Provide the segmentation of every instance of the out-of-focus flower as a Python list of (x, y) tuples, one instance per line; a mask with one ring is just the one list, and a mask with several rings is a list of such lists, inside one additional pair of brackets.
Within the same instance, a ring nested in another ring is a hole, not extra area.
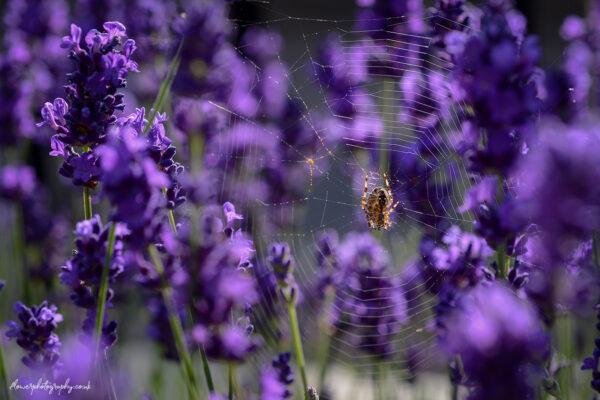
[(277, 372), (271, 368), (267, 368), (262, 372), (260, 376), (260, 380), (261, 400), (282, 400), (286, 397), (287, 389), (285, 384), (279, 380)]
[[(176, 236), (168, 230), (160, 232), (161, 248), (166, 257), (165, 268), (165, 277), (175, 292), (174, 300), (182, 318), (186, 320), (187, 310), (191, 312), (192, 325), (189, 337), (190, 341), (198, 345), (202, 345), (210, 358), (236, 362), (243, 361), (249, 353), (257, 347), (258, 343), (252, 335), (253, 329), (250, 319), (251, 305), (258, 303), (258, 296), (253, 279), (247, 273), (247, 269), (252, 268), (251, 259), (254, 251), (252, 241), (248, 239), (242, 231), (233, 229), (234, 222), (242, 217), (231, 203), (226, 202), (219, 213), (216, 207), (206, 206), (199, 225), (200, 237), (193, 235), (189, 224), (182, 224)], [(153, 323), (151, 328), (154, 337), (164, 342), (169, 350), (173, 345), (164, 306), (153, 301)], [(139, 280), (145, 287), (159, 288), (162, 282), (152, 268), (142, 263)], [(235, 313), (243, 311), (243, 315), (235, 324)]]
[(404, 323), (408, 322), (406, 303), (401, 291), (397, 290), (400, 285), (399, 280), (392, 276), (387, 275), (389, 260), (382, 246), (374, 240), (370, 233), (349, 233), (339, 246), (337, 252), (340, 268), (338, 272), (340, 274), (339, 283), (336, 288), (336, 297), (331, 308), (332, 313), (330, 322), (334, 325), (348, 331), (351, 343), (358, 348), (379, 358), (385, 358), (391, 356), (395, 351), (393, 339)]
[[(468, 212), (473, 212), (476, 218), (473, 223), (474, 232), (483, 238), (485, 238), (488, 245), (495, 248), (501, 245), (505, 247), (505, 251), (512, 256), (522, 251), (522, 241), (518, 241), (521, 227), (514, 224), (511, 218), (512, 210), (515, 201), (510, 191), (504, 191), (504, 187), (499, 189), (500, 184), (497, 176), (484, 176), (479, 182), (466, 191), (463, 205), (458, 210), (463, 213)], [(498, 191), (503, 190), (502, 196), (502, 200), (498, 203)]]
[(494, 253), (484, 239), (468, 232), (464, 232), (457, 226), (452, 226), (442, 238), (442, 243), (438, 245), (430, 238), (426, 237), (422, 240), (420, 248), (423, 261), (422, 266), (425, 279), (431, 282), (430, 290), (435, 293), (442, 286), (449, 285), (456, 289), (462, 289), (466, 287), (474, 286), (488, 275), (485, 268), (487, 259)]
[(20, 202), (23, 202), (34, 194), (38, 184), (34, 169), (32, 167), (23, 165), (9, 165), (0, 169), (0, 197)]
[(4, 78), (0, 81), (0, 90), (3, 94), (0, 100), (0, 123), (3, 127), (0, 137), (0, 142), (4, 145), (15, 145), (23, 138), (33, 139), (41, 143), (47, 143), (46, 135), (35, 129), (33, 109), (37, 109), (43, 100), (60, 94), (60, 90), (54, 84), (54, 77), (66, 72), (63, 61), (63, 55), (59, 48), (60, 37), (67, 27), (68, 3), (62, 0), (51, 0), (41, 3), (31, 0), (15, 0), (7, 3), (2, 15), (3, 35), (1, 46), (3, 50), (0, 56), (0, 72)]
[(27, 307), (22, 302), (17, 302), (14, 307), (15, 314), (17, 313), (20, 324), (14, 321), (8, 321), (7, 324), (8, 329), (5, 335), (10, 339), (15, 338), (18, 345), (26, 351), (27, 355), (22, 358), (22, 362), (28, 367), (35, 370), (52, 370), (60, 365), (59, 360), (60, 356), (59, 349), (61, 346), (58, 336), (54, 333), (58, 323), (63, 320), (62, 315), (57, 312), (57, 308), (54, 304), (49, 306), (46, 300), (38, 306)]
[[(534, 118), (539, 108), (536, 86), (532, 79), (540, 52), (537, 42), (533, 37), (519, 38), (511, 27), (511, 14), (505, 10), (503, 6), (489, 5), (484, 9), (485, 13), (481, 22), (481, 32), (469, 36), (464, 46), (464, 51), (456, 57), (456, 65), (452, 74), (456, 102), (464, 102), (470, 108), (462, 125), (463, 140), (459, 147), (460, 152), (466, 157), (470, 164), (470, 169), (477, 172), (498, 171), (506, 175), (523, 149), (523, 144), (534, 134)], [(485, 131), (485, 141), (480, 140)]]
[[(87, 310), (87, 317), (83, 324), (83, 333), (90, 338), (93, 334), (97, 310), (100, 286), (105, 260), (108, 243), (109, 227), (103, 227), (98, 214), (91, 219), (79, 222), (74, 233), (77, 237), (75, 242), (76, 248), (71, 259), (62, 267), (59, 276), (63, 284), (70, 286), (72, 292), (70, 298), (76, 305)], [(109, 263), (108, 278), (109, 283), (114, 283), (116, 278), (123, 272), (122, 243), (120, 238), (123, 234), (123, 227), (117, 227), (119, 231), (115, 240), (112, 258)], [(102, 346), (107, 347), (112, 345), (117, 339), (116, 329), (117, 325), (116, 321), (105, 321), (102, 328)], [(113, 295), (112, 289), (108, 289), (107, 300), (107, 305), (111, 306)], [(102, 317), (106, 320), (106, 315)]]
[(357, 25), (357, 29), (366, 31), (371, 36), (378, 39), (397, 39), (404, 36), (400, 35), (409, 32), (414, 34), (425, 33), (426, 27), (423, 18), (423, 4), (422, 0), (402, 0), (398, 1), (382, 0), (357, 0), (356, 2), (359, 7)]
[[(117, 121), (117, 125), (121, 135), (129, 135), (145, 139), (147, 146), (145, 152), (155, 161), (159, 169), (168, 175), (170, 183), (165, 186), (167, 202), (166, 207), (169, 209), (174, 209), (182, 204), (186, 201), (186, 192), (178, 180), (180, 174), (184, 173), (184, 167), (179, 163), (174, 160), (176, 149), (171, 140), (166, 134), (164, 124), (168, 119), (166, 114), (155, 113), (156, 115), (151, 123), (145, 119), (145, 109), (142, 107), (132, 114)], [(147, 128), (148, 132), (144, 137), (144, 132)]]
[(317, 261), (319, 268), (317, 274), (318, 283), (317, 288), (318, 294), (321, 298), (325, 298), (327, 289), (329, 287), (334, 287), (339, 284), (338, 280), (342, 277), (338, 274), (339, 269), (338, 254), (339, 238), (337, 232), (332, 229), (323, 232), (318, 237), (316, 245), (317, 249), (316, 254)]
[(209, 140), (216, 135), (220, 134), (227, 125), (227, 114), (221, 109), (207, 100), (188, 98), (182, 98), (175, 104), (173, 121), (176, 132), (181, 138), (189, 142), (190, 137), (196, 135), (201, 135), (205, 140)]
[(600, 137), (595, 120), (582, 120), (578, 124), (567, 126), (553, 119), (546, 119), (540, 123), (538, 131), (539, 140), (532, 146), (532, 150), (521, 162), (516, 173), (516, 194), (511, 218), (508, 222), (521, 226), (533, 223), (538, 227), (540, 237), (543, 245), (537, 255), (538, 265), (555, 266), (569, 256), (579, 242), (600, 229), (600, 190), (597, 184), (600, 178)]
[[(279, 354), (272, 362), (272, 367), (278, 374), (278, 380), (282, 383), (287, 387), (291, 385), (294, 381), (293, 371), (290, 364), (291, 354), (290, 352), (285, 352)], [(283, 398), (287, 398), (292, 396), (292, 392), (288, 389), (286, 389)]]
[(310, 386), (307, 389), (308, 395), (310, 400), (319, 400), (319, 396), (315, 388), (314, 388)]
[(356, 44), (343, 44), (340, 35), (330, 34), (319, 48), (318, 56), (315, 62), (315, 71), (322, 89), (327, 99), (327, 105), (332, 117), (326, 121), (324, 136), (334, 144), (345, 136), (360, 140), (370, 136), (381, 136), (384, 129), (383, 122), (377, 112), (376, 105), (363, 86), (369, 79), (367, 64), (369, 57), (369, 49), (367, 43), (360, 42)]
[[(187, 1), (184, 5), (184, 13), (175, 22), (173, 28), (177, 34), (183, 38), (184, 42), (181, 54), (181, 64), (177, 75), (173, 83), (173, 89), (178, 95), (197, 96), (207, 91), (212, 83), (207, 79), (207, 75), (214, 64), (219, 64), (218, 58), (222, 54), (220, 50), (225, 46), (231, 31), (231, 26), (227, 19), (227, 6), (223, 2), (211, 0), (206, 2)], [(199, 37), (204, 39), (198, 42)]]
[(168, 187), (170, 183), (168, 176), (158, 168), (155, 160), (150, 156), (148, 144), (144, 139), (131, 134), (130, 130), (123, 129), (121, 138), (116, 137), (98, 149), (103, 176), (102, 192), (109, 200), (113, 206), (113, 212), (111, 216), (112, 221), (125, 223), (131, 232), (127, 239), (130, 244), (137, 248), (144, 248), (150, 243), (158, 243), (157, 236), (164, 220), (158, 211), (165, 206), (165, 200), (162, 194), (162, 188)]
[(434, 6), (429, 9), (429, 24), (431, 25), (432, 37), (432, 43), (437, 55), (451, 64), (453, 59), (462, 49), (472, 29), (478, 29), (479, 25), (480, 11), (473, 6), (466, 3), (466, 0), (436, 0)]
[(541, 382), (542, 377), (539, 371), (547, 353), (548, 337), (539, 324), (535, 310), (527, 303), (517, 297), (513, 292), (499, 284), (493, 284), (477, 287), (461, 298), (456, 308), (447, 320), (446, 330), (440, 337), (441, 347), (450, 355), (460, 355), (467, 378), (466, 384), (473, 387), (469, 399), (491, 399), (524, 398), (533, 395), (535, 389)]

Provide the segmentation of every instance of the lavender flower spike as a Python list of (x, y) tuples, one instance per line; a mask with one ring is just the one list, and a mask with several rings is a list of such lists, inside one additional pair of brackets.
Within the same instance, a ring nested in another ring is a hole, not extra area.
[(295, 283), (293, 273), (295, 262), (290, 252), (289, 245), (284, 242), (282, 243), (273, 243), (269, 251), (268, 262), (274, 272), (276, 278), (281, 289), (284, 293), (287, 300), (289, 295), (291, 298), (295, 298)]
[(66, 99), (58, 98), (52, 103), (45, 103), (41, 112), (43, 120), (38, 126), (49, 125), (56, 133), (56, 138), (67, 145), (88, 146), (92, 148), (106, 141), (109, 126), (113, 125), (116, 121), (115, 111), (124, 110), (123, 95), (117, 90), (126, 86), (126, 78), (129, 71), (138, 71), (137, 65), (131, 58), (136, 48), (134, 40), (125, 38), (126, 28), (119, 22), (106, 22), (103, 26), (105, 33), (92, 29), (86, 35), (82, 44), (82, 31), (80, 27), (71, 24), (71, 35), (63, 37), (61, 47), (69, 49), (69, 58), (75, 62), (75, 71), (67, 74)]
[[(103, 227), (99, 216), (97, 215), (90, 219), (79, 222), (74, 233), (77, 237), (75, 242), (77, 249), (70, 260), (61, 268), (62, 272), (59, 275), (62, 283), (71, 287), (71, 300), (78, 306), (87, 309), (87, 317), (83, 323), (84, 335), (92, 337), (98, 305), (98, 294), (100, 287), (103, 267), (109, 240), (109, 227)], [(114, 247), (114, 253), (109, 265), (108, 278), (110, 284), (123, 272), (122, 246), (121, 240), (116, 239)], [(117, 337), (116, 331), (117, 325), (116, 321), (105, 321), (102, 327), (102, 347), (109, 347), (116, 341)], [(125, 231), (117, 225), (117, 238), (121, 237)], [(114, 293), (109, 288), (107, 301), (109, 305)]]
[(17, 302), (14, 307), (14, 311), (17, 313), (21, 325), (14, 321), (7, 321), (8, 330), (5, 335), (10, 339), (16, 338), (18, 345), (26, 351), (27, 356), (22, 358), (22, 362), (28, 367), (35, 370), (48, 370), (60, 365), (59, 360), (60, 355), (59, 350), (61, 343), (58, 337), (54, 332), (58, 323), (63, 320), (62, 315), (57, 312), (57, 308), (54, 304), (49, 306), (46, 300), (38, 306), (27, 307), (22, 302)]

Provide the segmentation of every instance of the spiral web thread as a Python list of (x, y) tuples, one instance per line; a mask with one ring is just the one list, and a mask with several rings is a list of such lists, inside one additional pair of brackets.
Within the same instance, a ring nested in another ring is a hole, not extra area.
[[(318, 45), (332, 32), (339, 33), (345, 52), (350, 52), (366, 33), (354, 30), (356, 21), (301, 18), (289, 16), (270, 9), (268, 14), (277, 13), (281, 17), (259, 23), (236, 20), (234, 24), (243, 29), (257, 25), (276, 31), (293, 31), (303, 46), (299, 53), (285, 59), (283, 51), (276, 58), (290, 71), (287, 76), (288, 98), (297, 100), (302, 121), (310, 126), (317, 151), (309, 154), (285, 141), (280, 131), (245, 118), (221, 103), (212, 104), (230, 114), (230, 128), (241, 121), (252, 124), (266, 135), (275, 136), (294, 158), (276, 160), (282, 164), (298, 164), (303, 166), (306, 185), (303, 196), (283, 203), (269, 203), (257, 200), (245, 192), (234, 193), (236, 207), (243, 213), (255, 208), (265, 218), (284, 221), (291, 215), (295, 227), (267, 234), (250, 230), (261, 258), (265, 257), (264, 251), (272, 241), (288, 241), (296, 261), (295, 277), (305, 298), (300, 307), (301, 329), (309, 362), (309, 376), (316, 376), (318, 367), (312, 360), (317, 359), (316, 349), (306, 344), (318, 338), (318, 317), (325, 311), (309, 299), (316, 283), (317, 253), (316, 241), (320, 232), (329, 229), (337, 230), (342, 241), (345, 233), (355, 230), (365, 231), (367, 224), (361, 205), (365, 175), (369, 173), (369, 192), (376, 186), (384, 186), (382, 171), (370, 165), (364, 153), (377, 157), (383, 152), (413, 155), (412, 143), (426, 139), (435, 132), (443, 141), (425, 143), (434, 152), (435, 164), (423, 159), (428, 167), (418, 179), (407, 182), (392, 171), (387, 171), (394, 198), (400, 199), (423, 180), (432, 177), (437, 182), (453, 182), (453, 192), (447, 192), (441, 184), (428, 194), (428, 201), (447, 200), (445, 214), (437, 216), (452, 225), (467, 227), (472, 223), (472, 215), (459, 212), (464, 192), (471, 184), (454, 147), (459, 140), (460, 122), (454, 108), (447, 112), (443, 123), (431, 128), (421, 128), (395, 118), (410, 111), (398, 101), (405, 95), (400, 86), (386, 87), (381, 84), (388, 77), (372, 73), (372, 79), (361, 87), (376, 105), (371, 114), (362, 117), (383, 123), (385, 133), (380, 136), (368, 136), (359, 140), (352, 138), (352, 128), (343, 124), (344, 118), (334, 115), (326, 96), (327, 86), (320, 82), (315, 71)], [(396, 326), (397, 333), (394, 337), (395, 355), (379, 362), (352, 342), (353, 333), (340, 328), (330, 341), (330, 365), (353, 371), (374, 380), (385, 379), (387, 383), (411, 377), (403, 359), (410, 345), (419, 349), (417, 367), (426, 371), (436, 364), (434, 347), (435, 337), (428, 328), (436, 299), (417, 289), (436, 283), (429, 281), (419, 283), (416, 288), (406, 278), (393, 289), (406, 294), (410, 290), (418, 290), (416, 309), (405, 308), (413, 315), (409, 324)], [(408, 260), (418, 256), (418, 232), (425, 228), (432, 230), (438, 229), (419, 221), (418, 205), (404, 200), (391, 216), (394, 225), (379, 237), (389, 255), (390, 262), (385, 279), (398, 280)], [(438, 82), (445, 83), (450, 66), (431, 53), (431, 39), (421, 35), (417, 51), (428, 54), (424, 74), (442, 74)], [(250, 366), (258, 368), (269, 363), (276, 351), (281, 349), (273, 348), (277, 335), (270, 325), (259, 322), (267, 343), (260, 350)], [(234, 157), (258, 167), (269, 162), (255, 142), (245, 147), (242, 154)], [(328, 140), (328, 132), (319, 126), (317, 115), (331, 118), (343, 133), (336, 144)], [(267, 294), (263, 302), (272, 303), (281, 316), (279, 325), (287, 337), (285, 309), (281, 301)], [(406, 35), (398, 34), (398, 40), (387, 41), (384, 50), (403, 50), (406, 43)], [(251, 179), (247, 170), (240, 168), (225, 179), (239, 182)], [(260, 306), (251, 318), (260, 321), (270, 318)], [(215, 157), (231, 157), (227, 149), (232, 143), (225, 142)], [(404, 61), (406, 70), (420, 67), (408, 57)], [(256, 68), (257, 79), (272, 79), (259, 74), (259, 67), (246, 57), (245, 61)], [(387, 379), (380, 372), (380, 364), (386, 365)], [(318, 26), (316, 30), (306, 31), (305, 25)], [(434, 105), (430, 113), (441, 113), (440, 109)], [(397, 18), (397, 24), (407, 23), (405, 18)], [(417, 129), (423, 130), (418, 138), (414, 133)]]

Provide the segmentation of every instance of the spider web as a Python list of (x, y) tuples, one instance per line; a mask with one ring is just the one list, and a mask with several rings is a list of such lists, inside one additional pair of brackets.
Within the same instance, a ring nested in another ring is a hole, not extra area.
[[(410, 323), (397, 325), (392, 341), (396, 348), (393, 356), (378, 362), (365, 349), (353, 344), (357, 335), (348, 324), (339, 328), (330, 338), (329, 366), (326, 382), (337, 382), (325, 386), (337, 390), (335, 398), (369, 398), (372, 388), (360, 393), (357, 383), (339, 384), (339, 371), (356, 371), (363, 380), (371, 381), (384, 380), (386, 385), (408, 388), (397, 381), (413, 377), (404, 360), (414, 348), (415, 365), (420, 371), (440, 371), (435, 352), (435, 337), (429, 329), (435, 298), (419, 290), (434, 282), (416, 282), (417, 278), (408, 274), (406, 267), (418, 254), (418, 241), (423, 231), (439, 235), (450, 225), (470, 226), (473, 216), (459, 212), (464, 192), (470, 185), (469, 177), (456, 152), (460, 123), (455, 109), (443, 110), (435, 93), (447, 93), (446, 79), (449, 63), (433, 55), (430, 37), (389, 32), (369, 32), (357, 30), (356, 21), (291, 16), (276, 10), (270, 4), (259, 2), (253, 4), (271, 17), (263, 21), (231, 20), (241, 32), (256, 26), (285, 34), (283, 42), (297, 44), (277, 50), (276, 61), (288, 71), (283, 82), (277, 81), (246, 56), (242, 46), (236, 48), (246, 64), (255, 70), (256, 81), (252, 89), (267, 80), (274, 85), (287, 87), (287, 96), (298, 112), (298, 117), (290, 123), (276, 127), (245, 117), (226, 104), (213, 102), (213, 106), (229, 114), (228, 129), (234, 129), (241, 124), (257, 131), (256, 139), (232, 155), (235, 137), (221, 139), (218, 150), (212, 149), (210, 156), (227, 163), (237, 163), (251, 168), (236, 168), (223, 177), (219, 198), (234, 202), (238, 211), (251, 217), (244, 221), (244, 229), (251, 233), (260, 259), (265, 259), (269, 243), (286, 240), (296, 261), (295, 277), (303, 296), (299, 307), (301, 331), (308, 361), (309, 381), (317, 385), (319, 350), (319, 320), (331, 314), (332, 308), (321, 309), (322, 303), (310, 299), (316, 286), (318, 249), (316, 243), (321, 232), (332, 229), (339, 233), (341, 242), (349, 231), (367, 231), (367, 220), (361, 208), (365, 175), (369, 177), (369, 192), (376, 186), (385, 186), (381, 159), (396, 160), (396, 168), (387, 170), (393, 196), (400, 204), (390, 216), (393, 223), (390, 230), (376, 236), (388, 254), (390, 262), (384, 279), (398, 283), (393, 288), (404, 296), (413, 291), (414, 301), (405, 307), (411, 315)], [(392, 40), (370, 40), (369, 57), (386, 57), (393, 53), (405, 54), (395, 67), (403, 72), (401, 76), (391, 76), (385, 68), (371, 71), (368, 79), (354, 85), (355, 90), (362, 93), (369, 104), (360, 104), (352, 98), (332, 99), (329, 93), (330, 82), (321, 80), (318, 72), (340, 66), (319, 63), (319, 46), (332, 34), (337, 35), (345, 57), (357, 60), (357, 48), (365, 46), (365, 36), (392, 35)], [(278, 347), (280, 334), (269, 320), (279, 314), (283, 335), (289, 337), (285, 308), (276, 293), (263, 292), (262, 303), (270, 306), (256, 308), (253, 318), (266, 342), (250, 365), (257, 368), (270, 362), (275, 350), (292, 350)], [(271, 202), (254, 196), (249, 191), (237, 189), (240, 184), (257, 178), (250, 172), (267, 168), (273, 161), (294, 173), (286, 178), (295, 181), (301, 190), (282, 201)], [(292, 129), (299, 123), (310, 132), (310, 145), (295, 144), (286, 137), (286, 129)], [(286, 155), (275, 160), (262, 146), (260, 137), (276, 141)], [(418, 158), (422, 171), (408, 178), (400, 166), (403, 160)], [(331, 105), (342, 100), (362, 111), (350, 116), (339, 115)], [(423, 198), (415, 200), (410, 194), (425, 183), (430, 182)], [(424, 100), (427, 112), (411, 119), (415, 106)], [(441, 123), (427, 124), (428, 119), (441, 115)], [(407, 24), (406, 18), (396, 18), (392, 24)], [(415, 97), (410, 88), (421, 91), (416, 101), (408, 101)], [(408, 76), (411, 71), (418, 71), (411, 82)], [(382, 374), (379, 365), (385, 365), (388, 374)], [(342, 302), (344, 293), (335, 293)], [(371, 128), (362, 133), (365, 124)]]

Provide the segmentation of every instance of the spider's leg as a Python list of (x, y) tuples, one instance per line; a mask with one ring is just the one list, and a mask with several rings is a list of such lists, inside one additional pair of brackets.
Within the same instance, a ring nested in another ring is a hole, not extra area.
[(386, 211), (385, 212), (386, 216), (389, 216), (393, 211), (401, 202), (401, 200), (398, 201), (391, 207)]
[(365, 183), (364, 192), (362, 198), (362, 210), (366, 212), (366, 198), (368, 190), (368, 172), (365, 177)]
[(386, 173), (384, 171), (383, 175), (385, 180), (386, 188), (390, 198), (390, 201), (393, 205), (394, 201), (393, 196), (390, 186), (388, 178)]

